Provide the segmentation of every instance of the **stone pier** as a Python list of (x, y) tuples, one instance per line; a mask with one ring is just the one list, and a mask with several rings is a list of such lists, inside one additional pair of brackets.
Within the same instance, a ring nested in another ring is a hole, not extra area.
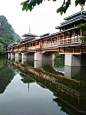
[(11, 59), (11, 53), (8, 53), (8, 59)]
[(65, 56), (65, 65), (68, 66), (86, 66), (86, 54), (77, 55), (67, 54)]
[(15, 53), (15, 61), (18, 61), (22, 59), (22, 54), (20, 53)]
[(34, 53), (34, 60), (54, 60), (54, 53), (50, 52), (47, 52), (43, 53)]
[(11, 60), (15, 59), (15, 53), (11, 53), (10, 56), (11, 54)]

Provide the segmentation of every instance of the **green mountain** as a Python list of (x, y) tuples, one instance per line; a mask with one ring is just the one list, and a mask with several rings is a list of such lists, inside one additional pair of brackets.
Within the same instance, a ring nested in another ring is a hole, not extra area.
[(15, 39), (21, 39), (19, 35), (17, 34), (16, 33), (12, 27), (8, 22), (6, 18), (6, 17), (1, 15), (0, 18), (0, 54), (5, 53), (7, 49), (7, 46), (15, 41)]

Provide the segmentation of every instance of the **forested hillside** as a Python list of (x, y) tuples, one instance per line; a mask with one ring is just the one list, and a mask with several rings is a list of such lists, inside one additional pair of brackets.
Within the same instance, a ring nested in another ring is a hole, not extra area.
[(0, 16), (0, 54), (5, 53), (7, 49), (7, 46), (15, 41), (15, 39), (21, 39), (19, 35), (15, 33), (14, 29), (12, 27), (8, 22), (5, 16)]

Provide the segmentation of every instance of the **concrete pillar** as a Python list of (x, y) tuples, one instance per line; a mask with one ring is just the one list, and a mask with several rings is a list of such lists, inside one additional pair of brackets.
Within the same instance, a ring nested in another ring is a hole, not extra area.
[(12, 61), (15, 57), (15, 54), (13, 53), (11, 53), (11, 59)]
[(34, 53), (34, 60), (42, 60), (42, 54), (40, 53)]
[(19, 53), (15, 53), (15, 61), (17, 61), (21, 60), (22, 56), (23, 55)]
[(19, 58), (20, 53), (19, 55), (19, 53), (15, 53), (15, 58)]
[(12, 58), (11, 57), (11, 53), (8, 53), (8, 59)]
[(51, 60), (54, 60), (54, 54), (53, 54), (50, 52), (47, 52), (43, 53), (34, 53), (34, 60), (49, 60), (47, 61)]
[(65, 65), (70, 66), (86, 66), (86, 54), (77, 55), (67, 54), (65, 56)]

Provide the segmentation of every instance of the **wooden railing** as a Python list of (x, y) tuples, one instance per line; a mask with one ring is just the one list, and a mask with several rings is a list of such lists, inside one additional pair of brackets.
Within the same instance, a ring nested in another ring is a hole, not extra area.
[[(54, 43), (49, 44), (45, 44), (41, 45), (40, 44), (35, 46), (27, 47), (22, 47), (18, 49), (15, 49), (14, 51), (18, 51), (19, 49), (19, 51), (24, 50), (34, 49), (38, 48), (42, 48), (53, 47), (59, 45), (69, 44), (76, 43), (81, 43), (80, 39), (79, 39), (77, 35), (74, 39), (74, 37), (70, 38), (68, 38), (62, 39)], [(11, 51), (13, 51), (14, 50), (10, 50)]]

